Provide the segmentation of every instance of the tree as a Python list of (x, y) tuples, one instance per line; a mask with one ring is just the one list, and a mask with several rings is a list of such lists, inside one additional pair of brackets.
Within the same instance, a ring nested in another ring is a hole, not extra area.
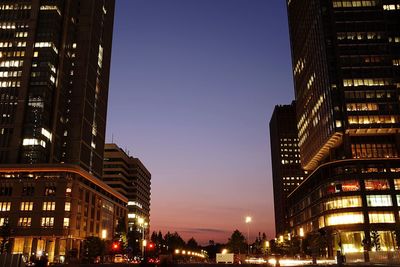
[(223, 244), (216, 243), (212, 240), (210, 240), (209, 243), (209, 245), (203, 248), (207, 253), (208, 257), (211, 259), (215, 259), (216, 257), (216, 253), (220, 253), (224, 247), (227, 247)]
[(158, 236), (156, 231), (153, 231), (151, 235), (150, 241), (151, 239), (152, 243), (157, 244), (158, 242), (157, 243), (158, 239)]
[(193, 250), (198, 249), (199, 246), (196, 240), (193, 237), (189, 239), (187, 243), (187, 246), (188, 248)]
[(266, 252), (266, 244), (267, 238), (265, 233), (264, 232), (261, 236), (261, 232), (259, 232), (258, 236), (254, 242), (252, 246), (253, 247), (252, 251), (253, 253), (258, 255), (265, 254)]
[(262, 254), (265, 255), (268, 253), (267, 240), (268, 242), (267, 237), (265, 233), (263, 233), (261, 238), (262, 250)]
[(102, 240), (98, 237), (90, 236), (85, 239), (84, 246), (84, 255), (87, 260), (91, 263), (95, 262), (96, 258), (104, 255), (105, 249), (105, 244), (103, 240)]
[(171, 253), (176, 249), (181, 249), (185, 247), (186, 246), (185, 242), (180, 236), (177, 232), (175, 232), (172, 234), (169, 232), (166, 233), (168, 234), (165, 234), (164, 238), (166, 245), (168, 248), (168, 252), (172, 252)]
[(285, 234), (281, 235), (279, 239), (270, 241), (271, 250), (274, 254), (275, 253), (282, 255), (293, 256), (296, 254), (300, 252), (300, 240), (298, 237), (294, 237), (288, 234), (290, 233), (286, 232)]
[(371, 234), (371, 243), (372, 247), (374, 247), (376, 251), (380, 251), (381, 250), (380, 237), (379, 233), (376, 231), (372, 231)]
[(140, 239), (141, 241), (141, 233), (136, 230), (136, 228), (133, 229), (135, 230), (127, 232), (127, 240), (128, 248), (131, 252), (133, 256), (137, 256), (141, 254)]
[(396, 230), (392, 232), (392, 234), (395, 238), (395, 245), (396, 249), (400, 249), (400, 230)]
[(246, 243), (246, 239), (242, 233), (238, 230), (236, 229), (228, 240), (227, 246), (230, 250), (231, 252), (240, 254), (241, 252), (245, 252), (246, 250), (247, 245)]
[(0, 227), (0, 234), (1, 238), (0, 245), (0, 252), (1, 254), (10, 252), (10, 242), (9, 244), (11, 233), (11, 229), (8, 224), (4, 224), (4, 225)]
[(133, 255), (130, 256), (137, 256), (141, 255), (141, 247), (140, 240), (142, 239), (142, 235), (138, 230), (138, 226), (136, 221), (134, 221), (132, 227), (129, 228), (132, 229), (132, 230), (127, 233), (127, 245), (129, 253)]
[(122, 216), (118, 221), (117, 225), (116, 226), (114, 239), (120, 241), (122, 246), (122, 249), (126, 249), (128, 245), (127, 240), (127, 229), (125, 220)]

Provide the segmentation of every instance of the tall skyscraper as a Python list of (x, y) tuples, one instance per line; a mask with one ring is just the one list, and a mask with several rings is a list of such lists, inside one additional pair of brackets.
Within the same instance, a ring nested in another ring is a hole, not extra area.
[(288, 9), (296, 103), (297, 121), (302, 167), (311, 172), (303, 184), (289, 196), (289, 209), (290, 224), (295, 233), (316, 231), (321, 228), (330, 238), (328, 253), (338, 249), (345, 251), (368, 249), (371, 231), (379, 232), (386, 249), (394, 248), (392, 231), (398, 231), (400, 222), (398, 209), (400, 202), (398, 173), (400, 169), (399, 159), (400, 141), (400, 108), (399, 104), (400, 72), (399, 64), (400, 56), (400, 7), (398, 1), (374, 0), (359, 1), (353, 0), (288, 0)]
[(298, 145), (298, 135), (296, 123), (295, 101), (290, 105), (283, 105), (275, 106), (275, 108), (269, 124), (270, 133), (271, 155), (273, 178), (274, 207), (275, 213), (275, 230), (277, 235), (284, 233), (285, 230), (288, 230), (289, 225), (287, 217), (287, 211), (286, 198), (303, 180), (305, 175), (303, 170), (301, 168), (300, 151)]
[(32, 0), (30, 1), (2, 1), (0, 8), (0, 134), (0, 162), (10, 164), (66, 163), (75, 164), (98, 177), (102, 175), (103, 158), (110, 64), (114, 6), (114, 0), (63, 1)]
[[(115, 144), (105, 144), (104, 161), (104, 170), (103, 181), (108, 185), (125, 196), (128, 200), (128, 227), (131, 232), (135, 226), (146, 223), (149, 227), (150, 213), (151, 178), (150, 173), (141, 161), (137, 158), (130, 156), (121, 148)], [(140, 227), (141, 232), (145, 227)]]
[(67, 258), (83, 256), (83, 244), (86, 237), (95, 236), (108, 240), (113, 238), (117, 222), (126, 218), (127, 199), (100, 180), (102, 174), (111, 50), (114, 9), (114, 0), (30, 0), (6, 1), (0, 1), (0, 227), (7, 226), (10, 231), (7, 245), (9, 253), (22, 253), (28, 257), (46, 255), (51, 262), (63, 262)]
[(335, 0), (330, 2), (317, 0), (310, 2), (303, 0), (291, 0), (288, 5), (294, 80), (297, 106), (299, 137), (303, 168), (311, 171), (322, 163), (340, 159), (359, 158), (389, 158), (398, 157), (399, 131), (400, 127), (398, 90), (400, 86), (399, 53), (398, 12), (397, 5), (384, 4), (391, 1), (350, 1)]

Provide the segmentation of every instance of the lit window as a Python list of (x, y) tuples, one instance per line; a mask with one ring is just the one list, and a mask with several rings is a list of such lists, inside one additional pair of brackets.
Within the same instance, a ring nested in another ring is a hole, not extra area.
[(394, 179), (395, 189), (396, 190), (400, 190), (400, 179)]
[(43, 202), (43, 210), (46, 211), (54, 211), (55, 209), (55, 202)]
[(370, 212), (369, 215), (369, 219), (370, 223), (394, 223), (395, 221), (394, 214), (389, 212)]
[(54, 186), (47, 186), (45, 189), (45, 196), (55, 196), (56, 194), (56, 187)]
[(367, 205), (371, 207), (390, 206), (392, 206), (392, 200), (390, 195), (367, 195)]
[(358, 181), (354, 180), (348, 180), (350, 181), (336, 182), (332, 183), (327, 186), (327, 190), (326, 188), (328, 194), (334, 193), (345, 192), (358, 191), (360, 190), (360, 186)]
[(42, 217), (41, 222), (41, 226), (44, 227), (52, 227), (54, 224), (54, 217)]
[(65, 211), (70, 211), (71, 209), (71, 203), (69, 202), (65, 202)]
[(63, 223), (63, 227), (69, 227), (70, 221), (70, 219), (68, 218), (64, 218)]
[(41, 130), (42, 135), (43, 135), (48, 139), (51, 141), (52, 139), (52, 135), (47, 129), (43, 128)]
[(44, 6), (40, 6), (40, 10), (47, 11), (54, 11), (58, 13), (60, 15), (61, 15), (61, 11), (59, 9), (56, 5), (42, 5)]
[(346, 213), (340, 213), (330, 214), (325, 217), (325, 226), (337, 225), (354, 224), (360, 223), (364, 223), (364, 217), (362, 213), (363, 212), (350, 212)]
[(33, 202), (21, 202), (21, 205), (20, 210), (23, 211), (32, 211), (33, 209)]
[(0, 211), (10, 211), (11, 206), (11, 202), (0, 202)]
[(330, 200), (325, 203), (325, 210), (339, 209), (343, 208), (356, 207), (361, 207), (362, 205), (362, 201), (360, 196), (353, 196), (349, 197), (341, 197)]
[(0, 227), (6, 225), (8, 225), (9, 219), (8, 217), (0, 217)]
[(44, 141), (33, 138), (25, 138), (27, 139), (23, 139), (23, 146), (35, 146), (40, 145), (45, 148), (46, 147), (46, 143)]
[(387, 180), (365, 180), (365, 190), (369, 191), (374, 190), (385, 190), (389, 189), (389, 184)]
[(320, 217), (319, 218), (318, 225), (319, 223), (319, 228), (321, 228), (325, 227), (325, 224), (324, 217), (322, 216)]
[(21, 227), (30, 227), (31, 225), (31, 218), (29, 217), (21, 217), (20, 219), (19, 217), (18, 226)]

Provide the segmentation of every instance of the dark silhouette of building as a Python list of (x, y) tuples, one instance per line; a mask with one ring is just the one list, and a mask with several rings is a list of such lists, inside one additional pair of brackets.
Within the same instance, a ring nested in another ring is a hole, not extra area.
[(0, 2), (0, 226), (6, 226), (12, 229), (7, 247), (10, 253), (23, 253), (29, 258), (47, 256), (51, 262), (62, 262), (68, 257), (81, 254), (84, 239), (89, 236), (95, 236), (108, 240), (113, 238), (117, 220), (126, 219), (127, 199), (100, 180), (102, 173), (113, 23), (115, 0), (89, 0), (79, 1), (65, 0), (49, 1), (45, 0), (11, 1)]
[(276, 234), (280, 234), (289, 229), (289, 224), (287, 218), (287, 211), (286, 198), (303, 180), (305, 176), (304, 172), (301, 168), (300, 151), (298, 145), (298, 139), (296, 122), (295, 101), (290, 105), (276, 105), (269, 124), (270, 134), (271, 159), (272, 163), (273, 185), (275, 220), (275, 226)]
[(102, 175), (103, 158), (110, 64), (114, 6), (114, 0), (65, 1), (33, 1), (3, 1), (0, 5), (0, 115), (0, 162), (9, 164), (24, 163), (30, 164), (57, 163), (75, 164), (98, 177)]
[(129, 230), (133, 230), (134, 227), (141, 224), (140, 231), (146, 228), (149, 228), (150, 212), (151, 179), (151, 174), (139, 159), (128, 155), (125, 151), (115, 144), (105, 144), (104, 161), (104, 168), (103, 181), (108, 185), (124, 195), (128, 200), (128, 226)]
[(310, 172), (308, 178), (288, 197), (290, 225), (295, 233), (319, 231), (328, 234), (328, 251), (330, 255), (338, 248), (344, 252), (361, 251), (370, 240), (371, 231), (379, 231), (384, 250), (395, 249), (393, 232), (398, 231), (400, 222), (398, 209), (400, 204), (398, 183), (400, 138), (399, 131), (400, 44), (399, 34), (400, 22), (399, 4), (392, 1), (308, 0), (288, 0), (288, 11), (296, 103), (297, 121), (302, 167)]

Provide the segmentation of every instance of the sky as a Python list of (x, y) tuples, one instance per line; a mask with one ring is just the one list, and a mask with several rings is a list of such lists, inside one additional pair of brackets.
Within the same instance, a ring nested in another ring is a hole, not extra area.
[[(286, 8), (284, 0), (116, 0), (107, 126), (107, 142), (113, 141), (143, 162), (152, 174), (151, 187), (151, 231), (176, 231), (186, 240), (193, 236), (200, 244), (207, 244), (209, 240), (225, 243), (236, 228), (246, 236), (249, 229), (251, 242), (261, 232), (265, 232), (270, 239), (274, 237), (274, 222), (272, 180), (268, 124), (275, 104), (289, 104), (293, 98), (293, 88)], [(249, 225), (245, 224), (245, 216), (251, 216), (253, 220)]]

